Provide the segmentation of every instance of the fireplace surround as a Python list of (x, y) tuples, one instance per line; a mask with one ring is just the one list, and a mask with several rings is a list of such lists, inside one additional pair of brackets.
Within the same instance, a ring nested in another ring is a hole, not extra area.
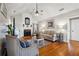
[(31, 36), (31, 29), (24, 29), (24, 36)]

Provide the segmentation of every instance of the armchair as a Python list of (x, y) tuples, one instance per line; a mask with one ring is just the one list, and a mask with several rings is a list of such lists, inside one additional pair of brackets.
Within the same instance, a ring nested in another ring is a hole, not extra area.
[(38, 51), (37, 45), (33, 42), (33, 39), (32, 41), (32, 45), (31, 46), (26, 48), (22, 48), (20, 45), (19, 39), (14, 36), (10, 36), (8, 35), (6, 36), (7, 44), (7, 51), (9, 56), (35, 56), (39, 54)]

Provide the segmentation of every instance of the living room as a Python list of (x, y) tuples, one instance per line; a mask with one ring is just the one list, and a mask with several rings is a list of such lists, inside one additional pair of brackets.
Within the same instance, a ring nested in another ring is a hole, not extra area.
[[(79, 19), (79, 4), (77, 3), (0, 3), (0, 53), (1, 51), (0, 55), (3, 56), (72, 56), (77, 55), (75, 56), (79, 55), (78, 44), (79, 44), (78, 35), (78, 28), (77, 26), (79, 25), (78, 23), (79, 21), (77, 19)], [(76, 19), (77, 21), (73, 21)], [(70, 47), (73, 46), (73, 48)], [(76, 50), (73, 50), (74, 49)]]

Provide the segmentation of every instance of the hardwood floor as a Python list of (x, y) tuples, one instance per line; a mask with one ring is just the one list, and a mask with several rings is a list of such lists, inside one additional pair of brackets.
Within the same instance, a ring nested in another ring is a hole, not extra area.
[(53, 42), (55, 43), (49, 42), (49, 44), (41, 48), (39, 48), (39, 55), (42, 56), (78, 56), (79, 54), (79, 42), (77, 41), (75, 41), (71, 40), (70, 43), (69, 43), (62, 42), (64, 43)]

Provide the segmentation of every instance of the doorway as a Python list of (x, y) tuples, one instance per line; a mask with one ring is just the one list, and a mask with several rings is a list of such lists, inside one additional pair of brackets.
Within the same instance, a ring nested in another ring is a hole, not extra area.
[(75, 17), (77, 18), (71, 18), (70, 21), (70, 39), (73, 40), (79, 41), (79, 17)]

